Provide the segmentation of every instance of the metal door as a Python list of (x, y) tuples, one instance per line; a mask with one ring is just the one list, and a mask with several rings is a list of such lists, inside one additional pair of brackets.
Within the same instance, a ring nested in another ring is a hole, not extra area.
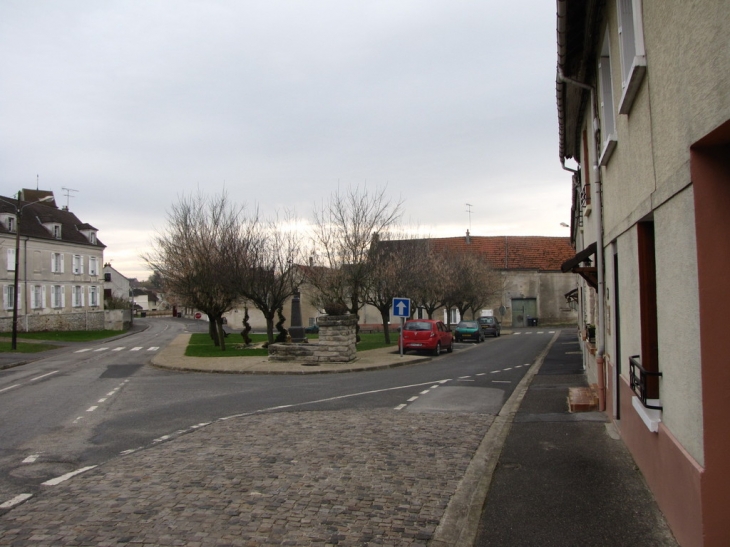
[(527, 326), (527, 317), (536, 318), (537, 316), (537, 307), (535, 298), (523, 298), (519, 299), (512, 299), (512, 327), (522, 327)]

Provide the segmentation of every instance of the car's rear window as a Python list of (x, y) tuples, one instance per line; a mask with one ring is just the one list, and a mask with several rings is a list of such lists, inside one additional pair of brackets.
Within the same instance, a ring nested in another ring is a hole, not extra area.
[(413, 331), (432, 331), (432, 323), (419, 321), (410, 321), (405, 323), (404, 330)]
[(476, 322), (463, 322), (463, 321), (459, 323), (457, 328), (478, 328), (478, 326)]
[(484, 317), (479, 319), (479, 322), (483, 324), (493, 324), (494, 322), (494, 318), (492, 317)]

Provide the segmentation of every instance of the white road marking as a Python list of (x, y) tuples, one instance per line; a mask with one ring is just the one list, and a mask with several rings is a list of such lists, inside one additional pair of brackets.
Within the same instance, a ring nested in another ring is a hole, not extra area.
[(431, 386), (431, 389), (434, 389), (439, 387), (438, 383), (437, 385), (435, 385)]
[(418, 396), (413, 396), (415, 397), (412, 397), (407, 400), (408, 402), (412, 402), (418, 399)]
[(86, 348), (84, 349), (78, 350), (73, 353), (81, 353), (91, 351), (91, 348)]
[(524, 334), (529, 335), (527, 334), (532, 334), (532, 332), (525, 332)]
[(32, 497), (32, 494), (24, 493), (25, 494), (20, 494), (9, 500), (1, 504), (0, 505), (0, 509), (10, 509)]
[(191, 426), (191, 429), (195, 430), (196, 429), (210, 425), (211, 422), (203, 422), (205, 423), (201, 423)]
[(97, 401), (98, 403), (102, 403), (106, 401), (107, 399), (105, 398), (103, 398)]
[(548, 331), (550, 334), (554, 334), (556, 332), (554, 331)]
[(519, 332), (514, 332), (513, 335), (518, 335), (522, 333)]
[(116, 389), (112, 391), (107, 394), (106, 397), (109, 397), (115, 394), (117, 390), (118, 389)]
[(393, 409), (396, 410), (400, 410), (406, 407), (408, 405), (404, 404), (400, 404)]
[(537, 334), (544, 334), (544, 331), (538, 331)]
[(125, 349), (125, 347), (118, 347), (111, 350), (114, 352), (116, 352), (121, 351)]
[(135, 347), (130, 350), (131, 351), (138, 351), (142, 349), (142, 347)]
[(502, 369), (505, 371), (512, 370), (512, 367), (509, 367), (507, 368)]
[(20, 386), (20, 384), (16, 384), (2, 389), (0, 389), (0, 393)]
[(164, 435), (152, 441), (154, 443), (158, 443), (168, 439), (172, 436), (170, 435)]
[(139, 448), (135, 449), (131, 449), (120, 452), (120, 455), (127, 455), (135, 452), (141, 449), (142, 448)]
[(491, 371), (491, 374), (495, 374), (501, 372), (500, 370), (494, 370), (496, 371)]
[(29, 382), (32, 382), (51, 375), (55, 374), (59, 372), (57, 369), (56, 371), (50, 372), (49, 373), (38, 376), (29, 380)]
[(430, 390), (425, 390), (421, 392), (420, 391), (420, 395), (424, 395), (429, 393)]
[(34, 454), (27, 457), (23, 460), (22, 459), (22, 463), (33, 463), (37, 460), (40, 455), (41, 454)]
[(146, 351), (156, 351), (160, 348), (158, 347), (151, 347)]
[(459, 379), (463, 379), (470, 378), (470, 376), (461, 376), (463, 377), (459, 377)]
[(85, 472), (96, 467), (96, 465), (94, 465), (75, 470), (77, 471), (70, 472), (61, 476), (47, 481), (40, 484), (47, 486), (53, 486), (61, 483), (77, 475)]
[(77, 417), (73, 422), (73, 424), (75, 424), (79, 422), (79, 421), (83, 419), (83, 417), (81, 416)]
[(476, 376), (482, 376), (486, 374), (487, 373), (480, 373), (476, 374)]
[(475, 382), (475, 380), (473, 379), (460, 379), (457, 381), (462, 382)]
[(87, 412), (92, 412), (98, 408), (98, 406), (92, 406), (85, 411)]
[(100, 348), (93, 350), (95, 352), (100, 352), (105, 351), (109, 349), (108, 347), (104, 347)]

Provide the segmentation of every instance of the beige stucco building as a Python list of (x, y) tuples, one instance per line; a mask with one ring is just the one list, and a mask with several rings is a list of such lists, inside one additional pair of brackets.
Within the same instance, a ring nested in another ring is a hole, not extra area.
[(583, 275), (578, 294), (580, 325), (596, 325), (596, 342), (583, 341), (587, 373), (600, 389), (602, 407), (612, 416), (681, 545), (730, 545), (730, 522), (726, 516), (730, 499), (730, 430), (726, 424), (730, 388), (729, 345), (724, 325), (730, 294), (722, 273), (730, 266), (730, 219), (730, 47), (730, 10), (726, 1), (642, 0), (558, 0), (558, 69), (557, 86), (561, 160), (574, 159), (572, 237), (579, 252), (563, 269)]
[[(15, 247), (19, 242), (18, 268), (18, 331), (73, 330), (104, 330), (103, 285), (103, 253), (105, 246), (97, 239), (97, 229), (81, 221), (71, 212), (56, 207), (52, 192), (22, 190), (19, 205), (13, 197), (0, 197), (0, 281), (3, 297), (0, 313), (0, 331), (12, 331), (13, 299), (15, 275)], [(21, 210), (20, 221), (17, 214), (18, 206)]]

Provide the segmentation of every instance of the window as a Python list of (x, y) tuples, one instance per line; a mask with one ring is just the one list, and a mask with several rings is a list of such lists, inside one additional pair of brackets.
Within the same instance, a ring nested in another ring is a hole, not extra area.
[[(13, 298), (15, 293), (15, 289), (14, 285), (5, 285), (3, 292), (3, 305), (4, 309), (9, 310), (13, 310)], [(18, 306), (20, 303), (18, 301)]]
[(91, 232), (89, 237), (90, 243), (95, 244), (97, 243), (96, 234), (95, 232)]
[(83, 307), (84, 303), (84, 295), (82, 286), (72, 286), (72, 307)]
[(15, 249), (13, 248), (9, 248), (11, 249), (7, 249), (7, 271), (15, 271)]
[(45, 295), (45, 287), (39, 285), (35, 285), (31, 287), (31, 309), (41, 309), (44, 307)]
[(53, 237), (57, 239), (61, 239), (61, 226), (56, 224), (57, 225), (53, 225)]
[(83, 257), (80, 255), (73, 255), (73, 273), (76, 274), (83, 274), (84, 269), (83, 268)]
[(642, 24), (642, 7), (641, 0), (617, 0), (619, 28), (619, 40), (621, 56), (622, 78), (622, 95), (619, 105), (619, 114), (628, 114), (636, 96), (646, 71), (646, 63)]
[(602, 143), (599, 164), (604, 167), (608, 162), (617, 144), (611, 72), (610, 47), (607, 33), (604, 40), (598, 66), (599, 84), (598, 88), (599, 92), (601, 127), (601, 135)]
[(54, 273), (63, 273), (64, 269), (64, 262), (62, 253), (52, 253), (51, 258), (52, 258), (51, 267), (51, 271)]
[(89, 260), (89, 275), (93, 276), (97, 276), (98, 274), (98, 258), (96, 257), (90, 257)]
[(89, 306), (95, 307), (99, 305), (98, 298), (98, 287), (93, 285), (89, 287)]
[(65, 295), (63, 290), (63, 286), (59, 285), (54, 285), (51, 289), (51, 306), (54, 308), (63, 308), (65, 305)]
[(7, 219), (7, 228), (9, 232), (13, 232), (13, 234), (16, 230), (15, 225), (15, 217), (11, 216), (10, 215)]

